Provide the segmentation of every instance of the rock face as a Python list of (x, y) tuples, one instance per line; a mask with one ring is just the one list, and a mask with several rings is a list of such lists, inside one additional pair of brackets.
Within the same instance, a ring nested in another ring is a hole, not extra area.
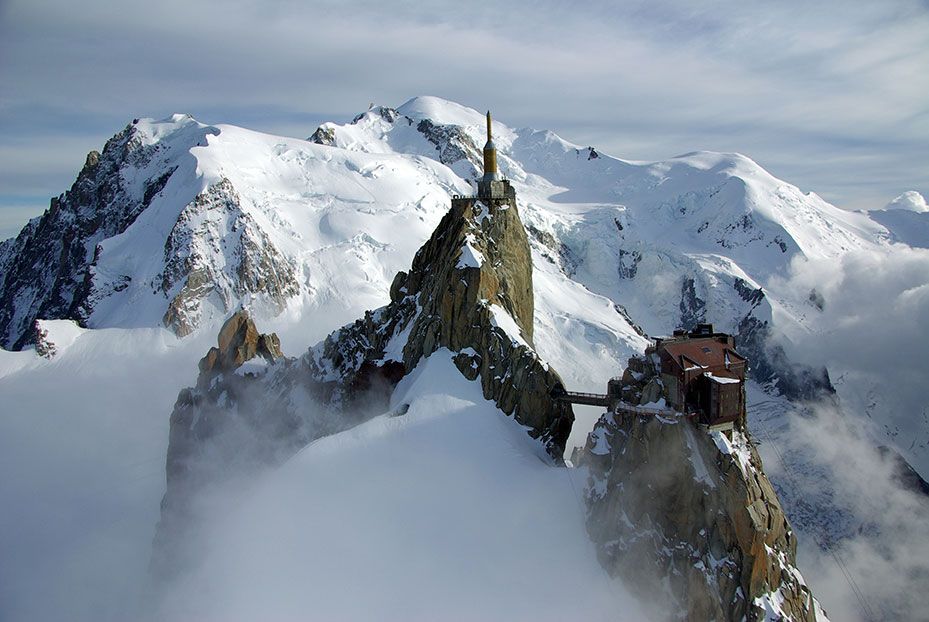
[[(294, 266), (281, 255), (262, 228), (242, 207), (242, 200), (230, 181), (224, 177), (203, 189), (190, 148), (207, 144), (207, 137), (219, 134), (219, 129), (203, 125), (182, 114), (161, 122), (134, 121), (108, 141), (101, 152), (91, 151), (71, 190), (55, 198), (42, 216), (31, 221), (16, 238), (0, 243), (0, 347), (18, 350), (33, 342), (35, 319), (72, 319), (82, 326), (96, 326), (95, 312), (113, 296), (130, 288), (128, 306), (163, 308), (163, 324), (181, 336), (198, 327), (206, 304), (225, 315), (240, 301), (254, 295), (277, 311), (298, 291)], [(136, 235), (136, 241), (154, 236), (163, 247), (161, 262), (154, 262), (153, 276), (140, 269), (139, 248), (120, 248), (120, 237), (138, 221), (146, 232)]]
[(513, 200), (457, 198), (429, 240), (414, 257), (410, 271), (398, 273), (391, 287), (391, 303), (334, 333), (304, 357), (313, 376), (334, 386), (330, 403), (339, 403), (376, 381), (395, 382), (422, 358), (443, 347), (458, 353), (455, 363), (468, 379), (480, 378), (485, 396), (530, 430), (530, 434), (544, 443), (553, 459), (560, 461), (574, 417), (569, 405), (550, 399), (551, 390), (562, 383), (560, 377), (539, 359), (532, 347), (533, 308), (532, 267), (527, 238)]
[(826, 368), (822, 367), (817, 368), (791, 361), (782, 347), (770, 340), (771, 330), (769, 323), (750, 315), (745, 317), (739, 325), (739, 332), (736, 338), (736, 346), (752, 363), (750, 370), (750, 376), (759, 383), (772, 385), (782, 394), (792, 400), (815, 400), (834, 395), (835, 391)]
[(457, 367), (470, 379), (480, 377), (486, 398), (494, 400), (503, 411), (531, 429), (531, 434), (544, 442), (553, 458), (560, 460), (573, 420), (573, 413), (568, 405), (549, 399), (549, 394), (562, 380), (538, 358), (531, 346), (533, 323), (532, 267), (527, 237), (518, 215), (515, 201), (495, 199), (457, 199), (431, 240), (417, 253), (409, 274), (399, 274), (391, 289), (398, 305), (412, 296), (421, 310), (412, 325), (403, 355), (406, 366), (442, 346), (461, 353), (456, 359)]
[[(172, 413), (167, 465), (169, 493), (175, 492), (173, 485), (177, 483), (187, 486), (196, 485), (191, 466), (202, 450), (210, 450), (211, 440), (224, 436), (223, 443), (228, 447), (235, 446), (229, 440), (243, 432), (248, 434), (236, 441), (247, 444), (257, 459), (269, 458), (277, 451), (280, 443), (290, 443), (289, 434), (300, 427), (300, 421), (292, 417), (279, 418), (268, 416), (270, 412), (280, 413), (272, 397), (252, 391), (253, 380), (278, 364), (285, 365), (276, 334), (260, 334), (251, 318), (241, 310), (228, 319), (218, 335), (218, 346), (211, 348), (199, 363), (200, 373), (196, 388), (182, 390)], [(228, 460), (243, 458), (236, 448)], [(165, 501), (172, 501), (177, 495), (168, 494)], [(261, 403), (265, 408), (255, 408)]]
[[(87, 318), (96, 245), (99, 241), (122, 232), (142, 213), (170, 179), (174, 170), (148, 169), (157, 151), (146, 145), (133, 125), (129, 125), (107, 142), (102, 152), (90, 151), (80, 173), (69, 191), (51, 200), (50, 208), (40, 217), (31, 220), (14, 240), (8, 240), (0, 250), (0, 345), (9, 349), (20, 349), (33, 339), (32, 326), (36, 319), (72, 319), (82, 322)], [(143, 183), (129, 184), (122, 172), (129, 168), (142, 174)]]
[(280, 349), (280, 343), (276, 334), (259, 334), (253, 322), (246, 312), (240, 311), (230, 317), (223, 326), (218, 336), (218, 347), (212, 347), (201, 361), (199, 367), (203, 379), (211, 378), (218, 372), (235, 370), (243, 364), (259, 356), (267, 362), (272, 363), (283, 356)]
[(157, 577), (167, 576), (185, 565), (185, 552), (181, 546), (182, 536), (192, 527), (191, 504), (204, 486), (213, 485), (251, 471), (258, 466), (277, 463), (308, 441), (307, 422), (313, 420), (318, 412), (298, 413), (281, 403), (278, 395), (257, 390), (260, 378), (289, 364), (281, 354), (277, 335), (259, 334), (253, 321), (244, 311), (238, 311), (226, 322), (219, 333), (218, 342), (199, 363), (200, 374), (195, 388), (185, 389), (180, 392), (170, 419), (169, 443), (166, 461), (167, 491), (162, 501), (161, 519), (156, 532), (151, 569)]
[[(797, 541), (751, 441), (740, 431), (734, 431), (731, 438), (720, 432), (706, 433), (684, 417), (638, 416), (607, 413), (597, 423), (577, 461), (587, 473), (586, 495), (588, 531), (597, 546), (601, 562), (611, 574), (636, 587), (643, 601), (656, 603), (655, 615), (664, 620), (824, 620), (824, 615), (795, 567)], [(637, 403), (651, 401), (647, 359), (630, 360), (627, 397)]]
[(240, 197), (228, 179), (224, 178), (199, 195), (182, 210), (164, 245), (164, 268), (160, 289), (170, 301), (163, 319), (165, 325), (181, 336), (188, 334), (200, 324), (204, 304), (210, 302), (223, 312), (230, 310), (235, 302), (251, 294), (263, 293), (276, 312), (282, 310), (288, 298), (298, 293), (294, 267), (281, 254), (251, 216), (242, 210)]
[(551, 390), (562, 383), (558, 375), (539, 359), (532, 347), (533, 312), (532, 267), (528, 243), (513, 197), (490, 199), (457, 198), (427, 243), (417, 253), (408, 272), (398, 273), (391, 288), (391, 303), (338, 330), (296, 360), (282, 357), (277, 336), (260, 334), (246, 312), (235, 313), (219, 332), (218, 343), (201, 361), (196, 387), (181, 391), (172, 414), (167, 464), (167, 486), (153, 557), (156, 573), (168, 574), (184, 563), (180, 537), (191, 523), (191, 506), (201, 489), (263, 465), (274, 465), (315, 439), (344, 430), (386, 411), (393, 386), (423, 358), (444, 347), (457, 353), (453, 361), (468, 379), (480, 379), (484, 395), (526, 427), (529, 434), (543, 444), (555, 463), (560, 463), (574, 417), (570, 405), (550, 398)]

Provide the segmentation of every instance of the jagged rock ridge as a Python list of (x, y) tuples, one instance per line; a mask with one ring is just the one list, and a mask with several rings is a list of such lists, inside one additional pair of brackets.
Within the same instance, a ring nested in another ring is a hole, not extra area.
[(555, 463), (559, 463), (574, 419), (570, 405), (551, 399), (550, 392), (562, 379), (531, 349), (533, 321), (532, 267), (527, 239), (513, 199), (458, 199), (415, 258), (409, 271), (398, 273), (391, 288), (391, 303), (340, 329), (298, 359), (281, 358), (277, 337), (260, 334), (244, 311), (233, 315), (220, 332), (219, 343), (202, 359), (197, 386), (180, 392), (172, 417), (167, 471), (168, 484), (156, 544), (156, 569), (168, 573), (181, 553), (171, 547), (190, 519), (188, 508), (200, 489), (260, 464), (275, 464), (314, 439), (348, 428), (385, 411), (392, 387), (423, 358), (444, 347), (456, 353), (455, 364), (468, 379), (480, 379), (484, 395), (526, 427), (528, 433), (544, 445)]
[[(200, 124), (182, 114), (161, 122), (135, 120), (106, 143), (101, 154), (92, 150), (70, 191), (51, 200), (50, 208), (0, 248), (0, 346), (17, 350), (37, 339), (31, 327), (37, 319), (71, 319), (84, 326), (113, 324), (95, 315), (101, 307), (111, 306), (123, 324), (135, 325), (139, 315), (156, 317), (176, 333), (184, 336), (200, 324), (206, 305), (224, 315), (242, 301), (256, 296), (277, 312), (298, 292), (294, 264), (283, 256), (253, 216), (243, 209), (240, 197), (229, 178), (221, 178), (210, 184), (202, 175), (190, 150), (208, 144), (208, 137), (219, 135), (220, 129)], [(161, 261), (148, 262), (145, 255), (161, 246)], [(132, 302), (112, 303), (111, 298), (122, 293)], [(122, 240), (129, 229), (135, 230), (134, 238)]]
[[(825, 620), (825, 616), (796, 567), (797, 541), (755, 448), (744, 431), (737, 428), (730, 434), (705, 431), (683, 416), (649, 415), (609, 412), (601, 417), (576, 459), (587, 473), (585, 495), (588, 511), (587, 526), (604, 568), (651, 597), (656, 615), (673, 620)], [(630, 360), (623, 382), (624, 398), (634, 403), (651, 403), (660, 398), (660, 384), (649, 359)]]
[[(96, 257), (98, 242), (122, 232), (149, 206), (152, 200), (164, 187), (174, 172), (160, 167), (148, 168), (159, 150), (157, 146), (146, 145), (133, 125), (129, 125), (107, 142), (101, 154), (91, 150), (71, 190), (51, 200), (50, 208), (41, 217), (31, 220), (15, 239), (7, 242), (0, 253), (0, 345), (16, 350), (34, 338), (31, 328), (36, 319), (55, 319), (68, 318), (83, 322), (87, 317), (92, 283), (90, 269)], [(121, 172), (126, 167), (149, 173), (141, 184), (129, 184)]]

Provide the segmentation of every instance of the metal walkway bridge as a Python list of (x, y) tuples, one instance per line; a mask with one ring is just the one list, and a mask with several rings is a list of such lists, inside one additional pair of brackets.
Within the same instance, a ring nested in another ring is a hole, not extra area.
[(652, 416), (658, 415), (671, 416), (679, 415), (678, 411), (668, 408), (647, 408), (631, 404), (605, 394), (601, 394), (566, 391), (553, 391), (552, 397), (558, 400), (580, 405), (600, 406), (619, 414), (635, 416), (641, 415)]

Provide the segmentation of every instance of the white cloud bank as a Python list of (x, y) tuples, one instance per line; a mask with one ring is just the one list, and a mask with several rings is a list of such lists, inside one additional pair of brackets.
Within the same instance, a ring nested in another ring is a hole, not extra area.
[(0, 185), (10, 196), (30, 197), (38, 211), (71, 183), (88, 149), (97, 148), (133, 117), (188, 112), (205, 122), (242, 124), (260, 130), (307, 137), (321, 120), (341, 120), (365, 109), (370, 101), (394, 106), (418, 94), (436, 94), (482, 109), (489, 108), (511, 125), (552, 129), (575, 142), (595, 145), (607, 153), (635, 159), (657, 159), (697, 149), (748, 153), (776, 175), (846, 207), (874, 208), (908, 187), (928, 194), (923, 163), (929, 159), (929, 73), (929, 10), (917, 2), (849, 3), (845, 2), (748, 4), (729, 1), (593, 2), (578, 6), (546, 1), (526, 6), (496, 3), (268, 2), (123, 2), (117, 12), (104, 0), (81, 2), (11, 0), (0, 4)]
[[(893, 447), (929, 480), (929, 400), (924, 392), (929, 375), (929, 329), (929, 250), (893, 244), (877, 252), (851, 251), (838, 260), (796, 260), (780, 287), (792, 292), (794, 308), (805, 308), (813, 333), (791, 334), (790, 354), (798, 360), (828, 367), (838, 393), (838, 402), (810, 405), (811, 416), (802, 416), (799, 410), (787, 406), (780, 414), (764, 415), (758, 423), (766, 469), (775, 482), (781, 482), (787, 511), (793, 511), (803, 536), (800, 547), (801, 569), (833, 620), (922, 619), (929, 608), (929, 595), (924, 588), (929, 576), (929, 498), (900, 483), (899, 463), (881, 445)], [(826, 552), (815, 545), (828, 543), (822, 528), (837, 538)]]
[[(894, 244), (879, 252), (853, 251), (836, 260), (796, 260), (786, 284), (795, 297), (794, 304), (799, 307), (806, 306), (813, 334), (792, 335), (791, 354), (799, 360), (828, 367), (839, 394), (846, 406), (863, 415), (862, 425), (871, 425), (875, 437), (896, 445), (916, 469), (929, 479), (929, 405), (924, 386), (929, 376), (929, 332), (925, 323), (929, 317), (929, 250)], [(821, 311), (808, 301), (813, 291), (821, 298)]]

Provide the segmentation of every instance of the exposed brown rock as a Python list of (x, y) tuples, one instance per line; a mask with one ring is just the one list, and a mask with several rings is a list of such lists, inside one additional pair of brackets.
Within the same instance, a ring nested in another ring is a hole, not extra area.
[(596, 425), (579, 460), (590, 473), (585, 494), (588, 506), (588, 528), (605, 568), (654, 602), (664, 604), (655, 614), (675, 620), (765, 620), (764, 597), (777, 601), (785, 620), (817, 621), (818, 606), (795, 566), (797, 541), (751, 441), (735, 431), (731, 454), (721, 450), (723, 436), (715, 439), (685, 419), (605, 414)]
[[(542, 362), (532, 348), (533, 318), (532, 264), (528, 240), (512, 196), (492, 199), (457, 198), (426, 244), (417, 253), (408, 272), (398, 272), (390, 288), (391, 303), (329, 336), (322, 345), (311, 352), (317, 375), (325, 376), (333, 367), (342, 384), (341, 399), (352, 399), (353, 388), (368, 386), (367, 379), (357, 380), (356, 376), (387, 378), (385, 352), (389, 343), (406, 335), (402, 343), (392, 345), (405, 370), (412, 370), (421, 359), (443, 347), (457, 353), (454, 362), (468, 379), (480, 378), (484, 396), (529, 429), (531, 435), (541, 441), (555, 460), (560, 462), (574, 419), (570, 404), (551, 399), (552, 389), (562, 384), (559, 375)], [(466, 243), (481, 256), (480, 266), (460, 261)], [(493, 306), (505, 324), (509, 316), (516, 326), (515, 336), (497, 322)]]
[(254, 323), (245, 310), (239, 310), (223, 324), (218, 336), (218, 347), (212, 347), (199, 363), (199, 367), (202, 377), (206, 377), (213, 373), (236, 369), (245, 362), (259, 356), (270, 362), (282, 357), (279, 339), (276, 334), (259, 334)]
[[(570, 405), (550, 398), (551, 390), (562, 384), (561, 377), (540, 360), (532, 348), (534, 301), (532, 287), (532, 262), (527, 236), (513, 198), (463, 198), (456, 200), (431, 239), (419, 250), (403, 285), (395, 284), (397, 290), (417, 297), (422, 310), (417, 317), (404, 350), (404, 359), (408, 366), (442, 346), (457, 352), (473, 350), (474, 356), (457, 356), (455, 362), (466, 378), (480, 377), (485, 398), (494, 400), (503, 411), (531, 429), (531, 434), (542, 441), (556, 460), (560, 461), (574, 418)], [(494, 305), (512, 318), (521, 334), (512, 335), (495, 321)], [(458, 262), (466, 243), (479, 252), (483, 260), (477, 268)]]

